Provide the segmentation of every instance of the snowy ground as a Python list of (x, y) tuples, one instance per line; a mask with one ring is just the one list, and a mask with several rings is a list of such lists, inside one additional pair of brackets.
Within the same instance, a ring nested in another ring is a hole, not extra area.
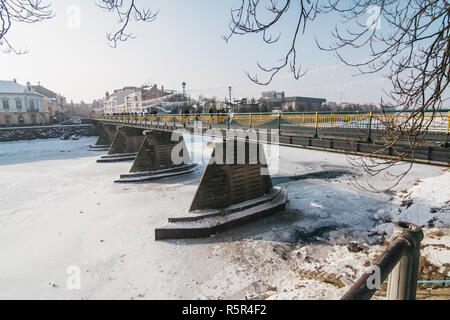
[[(351, 176), (363, 173), (349, 165), (345, 155), (291, 148), (281, 148), (280, 170), (273, 178), (273, 183), (288, 189), (290, 202), (285, 212), (207, 239), (154, 242), (154, 228), (166, 222), (168, 217), (188, 209), (202, 172), (202, 165), (194, 174), (171, 178), (146, 184), (118, 185), (112, 182), (130, 169), (132, 162), (103, 164), (94, 162), (102, 152), (88, 151), (87, 145), (95, 143), (96, 138), (83, 138), (78, 141), (63, 141), (56, 139), (0, 143), (0, 285), (0, 299), (32, 298), (43, 299), (202, 299), (221, 298), (242, 299), (246, 298), (275, 299), (338, 299), (383, 249), (382, 243), (384, 231), (387, 239), (392, 229), (392, 221), (404, 220), (426, 226), (427, 236), (422, 254), (444, 274), (448, 276), (450, 237), (450, 172), (438, 167), (415, 165), (412, 171), (393, 192), (377, 194), (357, 190), (349, 181)], [(71, 290), (66, 286), (74, 266), (81, 271), (81, 290)], [(358, 243), (359, 252), (349, 252), (350, 242)], [(187, 145), (197, 153), (201, 151), (201, 143)], [(371, 183), (383, 183), (380, 177)]]

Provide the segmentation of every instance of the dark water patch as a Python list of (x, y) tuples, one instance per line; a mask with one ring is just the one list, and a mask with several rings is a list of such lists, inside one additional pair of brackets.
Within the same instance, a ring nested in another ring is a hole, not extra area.
[(299, 229), (295, 230), (294, 239), (293, 243), (294, 242), (296, 243), (300, 242), (309, 243), (320, 242), (319, 238), (326, 238), (329, 233), (329, 232), (337, 230), (339, 226), (335, 225), (325, 225), (327, 226), (322, 226), (317, 228), (310, 231)]
[(323, 170), (325, 171), (321, 171), (310, 173), (305, 174), (290, 176), (276, 176), (272, 177), (272, 183), (275, 185), (285, 183), (292, 181), (304, 180), (309, 179), (320, 179), (324, 180), (329, 179), (335, 179), (341, 177), (345, 175), (351, 174), (351, 171), (347, 170)]

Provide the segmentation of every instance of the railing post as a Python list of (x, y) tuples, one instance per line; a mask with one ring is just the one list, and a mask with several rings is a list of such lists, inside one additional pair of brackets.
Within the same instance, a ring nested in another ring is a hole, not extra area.
[(278, 116), (278, 129), (280, 132), (281, 126), (281, 111)]
[(413, 224), (409, 224), (404, 222), (399, 222), (395, 224), (394, 230), (393, 239), (402, 239), (410, 244), (408, 249), (397, 265), (394, 268), (388, 278), (387, 297), (388, 300), (416, 300), (416, 293), (419, 267), (420, 257), (420, 247), (423, 237), (423, 233), (421, 228)]
[(446, 137), (446, 141), (444, 147), (447, 148), (448, 146), (449, 138), (450, 122), (450, 112), (449, 110), (447, 120)]
[(317, 138), (318, 136), (318, 112), (316, 112), (315, 119), (315, 132), (314, 137)]
[(252, 113), (250, 113), (250, 129), (252, 129)]
[(230, 129), (230, 123), (231, 117), (230, 119), (229, 114), (227, 114), (227, 129)]
[(369, 121), (368, 136), (368, 142), (371, 142), (372, 140), (371, 136), (372, 122), (373, 116), (373, 112), (370, 112), (369, 115)]

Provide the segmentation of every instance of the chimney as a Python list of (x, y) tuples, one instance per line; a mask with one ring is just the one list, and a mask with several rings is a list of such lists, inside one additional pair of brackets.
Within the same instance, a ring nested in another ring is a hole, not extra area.
[(163, 94), (164, 92), (164, 86), (161, 86), (161, 90)]
[(17, 82), (16, 78), (13, 79), (14, 83), (18, 83)]

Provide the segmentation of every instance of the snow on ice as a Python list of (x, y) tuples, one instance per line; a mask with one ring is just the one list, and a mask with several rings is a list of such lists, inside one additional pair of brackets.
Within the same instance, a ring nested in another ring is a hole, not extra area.
[[(350, 182), (351, 177), (365, 174), (349, 164), (345, 155), (292, 148), (281, 148), (280, 171), (272, 177), (274, 185), (288, 189), (290, 201), (285, 211), (264, 219), (206, 239), (167, 241), (154, 241), (154, 229), (166, 222), (168, 217), (187, 211), (207, 160), (204, 156), (199, 170), (189, 175), (170, 178), (145, 184), (118, 185), (112, 182), (120, 175), (129, 171), (132, 162), (99, 164), (95, 161), (103, 152), (88, 151), (88, 145), (95, 143), (96, 138), (81, 138), (77, 141), (54, 139), (0, 143), (0, 270), (0, 299), (30, 298), (95, 299), (209, 299), (213, 298), (250, 299), (338, 299), (383, 249), (382, 242), (392, 231), (393, 221), (405, 220), (425, 226), (427, 234), (439, 228), (444, 232), (439, 238), (426, 238), (423, 244), (434, 244), (421, 250), (429, 261), (442, 266), (449, 261), (449, 251), (432, 245), (441, 244), (448, 248), (450, 241), (447, 229), (450, 223), (450, 172), (439, 167), (416, 165), (392, 193), (377, 194), (358, 190)], [(70, 290), (67, 284), (73, 266), (80, 267), (80, 290)], [(204, 149), (206, 142), (192, 141), (186, 137), (188, 147), (197, 160), (199, 153), (209, 154)], [(349, 243), (357, 243), (356, 250), (348, 250)], [(375, 179), (373, 183), (383, 183)]]

